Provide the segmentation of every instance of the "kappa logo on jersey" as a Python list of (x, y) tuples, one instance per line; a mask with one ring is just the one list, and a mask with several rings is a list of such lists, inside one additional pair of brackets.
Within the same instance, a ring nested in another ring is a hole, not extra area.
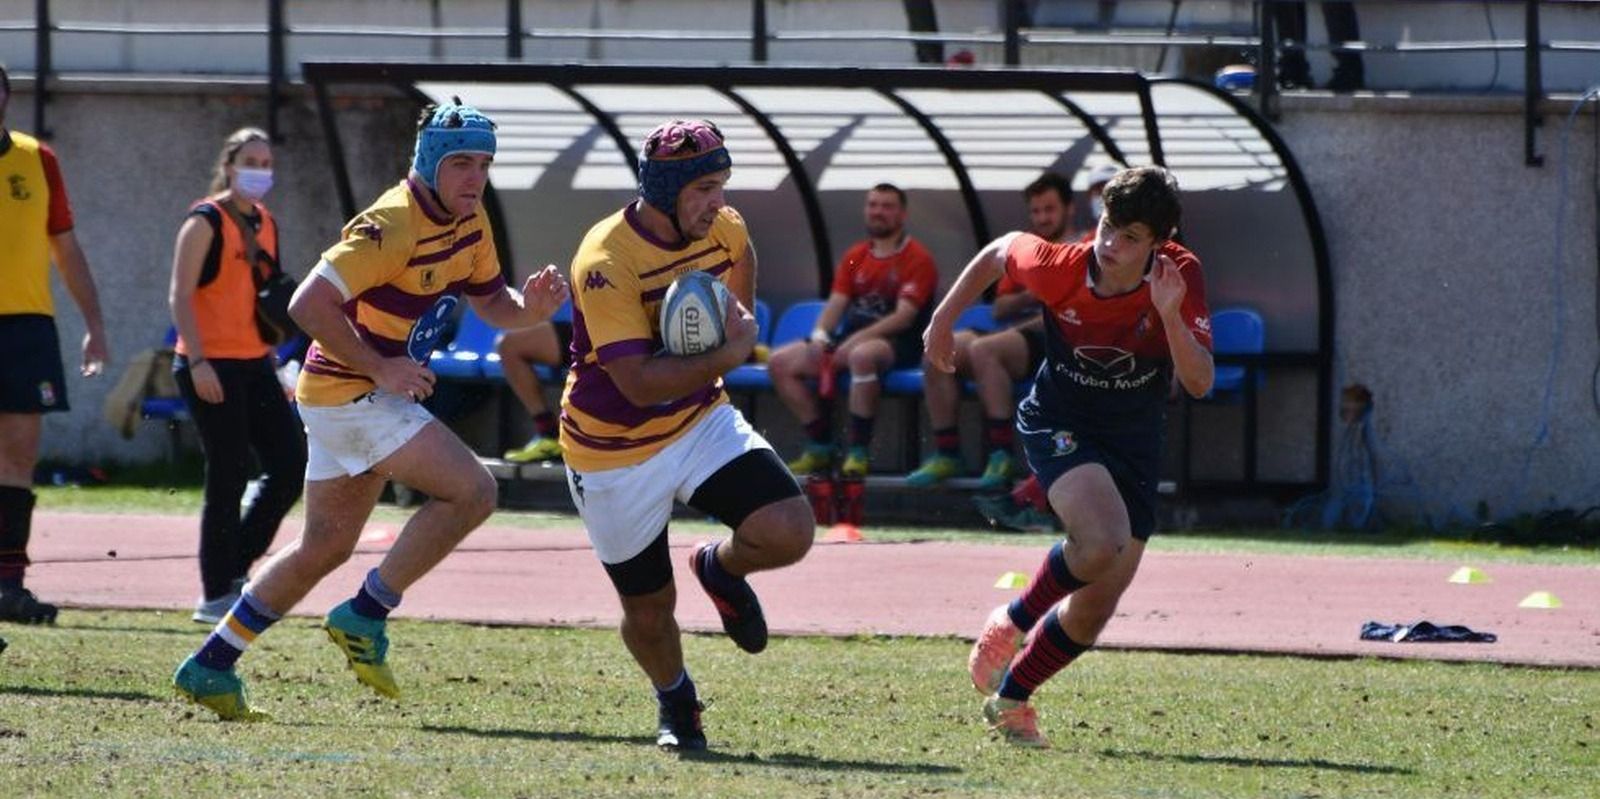
[(383, 236), (383, 231), (381, 227), (375, 223), (364, 223), (355, 227), (353, 231), (356, 234), (367, 238), (375, 242), (381, 250)]
[(1068, 308), (1059, 314), (1058, 318), (1065, 324), (1077, 325), (1081, 326), (1082, 322), (1075, 308)]
[(8, 176), (8, 181), (12, 198), (20, 201), (24, 201), (30, 198), (32, 194), (27, 190), (24, 177), (20, 175), (15, 174)]
[(1095, 376), (1113, 379), (1127, 377), (1135, 371), (1136, 361), (1133, 353), (1117, 347), (1092, 345), (1086, 345), (1075, 348), (1074, 354), (1075, 359), (1082, 370)]
[(1211, 319), (1207, 316), (1195, 317), (1194, 323), (1196, 328), (1204, 332), (1209, 333), (1211, 332)]
[(589, 272), (586, 277), (584, 285), (584, 291), (600, 289), (600, 288), (615, 287), (604, 274), (597, 270)]
[(447, 327), (451, 316), (459, 302), (458, 297), (448, 295), (439, 297), (432, 307), (414, 323), (407, 338), (407, 355), (419, 364), (427, 364), (431, 355)]

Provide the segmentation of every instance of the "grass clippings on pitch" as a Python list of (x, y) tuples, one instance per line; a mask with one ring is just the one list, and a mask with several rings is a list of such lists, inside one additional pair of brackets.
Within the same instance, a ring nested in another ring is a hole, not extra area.
[(390, 655), (407, 697), (396, 705), (359, 688), (312, 619), (290, 618), (265, 636), (240, 666), (260, 707), (276, 716), (269, 724), (225, 724), (171, 696), (170, 671), (206, 632), (179, 613), (67, 611), (56, 628), (0, 627), (12, 646), (0, 659), (0, 790), (7, 796), (495, 796), (1241, 797), (1246, 796), (1583, 797), (1600, 784), (1600, 672), (1522, 669), (1494, 665), (1094, 652), (1042, 689), (1036, 700), (1054, 751), (1019, 751), (990, 740), (978, 720), (978, 697), (965, 680), (966, 643), (949, 639), (783, 638), (757, 658), (742, 654), (720, 636), (687, 636), (684, 647), (708, 708), (704, 718), (715, 750), (706, 757), (679, 760), (653, 748), (654, 699), (614, 633), (397, 621)]

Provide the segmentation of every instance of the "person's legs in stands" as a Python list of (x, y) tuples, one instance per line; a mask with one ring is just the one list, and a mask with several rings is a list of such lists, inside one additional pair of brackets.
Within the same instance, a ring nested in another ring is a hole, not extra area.
[(1312, 84), (1308, 60), (1303, 48), (1307, 37), (1307, 18), (1304, 4), (1297, 2), (1280, 2), (1272, 4), (1280, 44), (1278, 59), (1278, 84), (1285, 89), (1310, 88)]
[[(1322, 12), (1330, 43), (1336, 46), (1347, 42), (1360, 40), (1359, 26), (1353, 2), (1322, 2)], [(1360, 53), (1348, 52), (1334, 52), (1335, 68), (1327, 88), (1336, 92), (1347, 92), (1364, 88), (1364, 63)]]
[(546, 403), (538, 376), (531, 367), (535, 364), (558, 366), (565, 362), (565, 355), (557, 330), (552, 323), (547, 322), (531, 327), (508, 331), (496, 345), (506, 381), (533, 421), (535, 428), (534, 436), (523, 446), (503, 453), (506, 460), (520, 463), (554, 459), (560, 456), (556, 417)]
[(880, 375), (896, 363), (896, 348), (888, 339), (870, 338), (840, 348), (837, 356), (839, 361), (848, 365), (851, 380), (848, 401), (850, 416), (849, 446), (846, 458), (840, 470), (841, 476), (852, 478), (866, 477), (870, 467), (870, 447), (877, 408), (882, 391)]
[(923, 385), (924, 399), (935, 444), (935, 452), (929, 455), (906, 479), (907, 485), (918, 487), (932, 486), (961, 473), (961, 459), (958, 422), (958, 414), (962, 388), (961, 381), (973, 374), (970, 354), (978, 336), (972, 331), (958, 331), (955, 335), (954, 356), (955, 372), (945, 372), (923, 361)]
[(769, 360), (769, 373), (776, 393), (805, 430), (808, 442), (801, 456), (787, 464), (797, 476), (823, 472), (831, 468), (833, 460), (832, 424), (832, 398), (821, 398), (809, 382), (818, 377), (824, 348), (819, 342), (791, 342), (774, 351)]
[(974, 345), (971, 358), (973, 375), (984, 414), (986, 465), (981, 481), (981, 488), (993, 490), (1005, 487), (1020, 471), (1012, 454), (1017, 383), (1029, 379), (1038, 364), (1025, 330), (1009, 329), (980, 338)]

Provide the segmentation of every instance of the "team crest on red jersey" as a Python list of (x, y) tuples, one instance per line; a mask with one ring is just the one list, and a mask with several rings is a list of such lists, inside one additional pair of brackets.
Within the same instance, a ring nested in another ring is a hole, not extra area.
[(1078, 445), (1072, 432), (1063, 430), (1059, 430), (1052, 433), (1051, 439), (1055, 455), (1060, 456), (1070, 454), (1075, 451)]

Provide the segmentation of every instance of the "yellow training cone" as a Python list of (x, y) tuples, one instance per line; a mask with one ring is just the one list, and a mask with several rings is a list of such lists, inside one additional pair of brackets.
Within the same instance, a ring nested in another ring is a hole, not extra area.
[(1535, 591), (1527, 596), (1519, 603), (1518, 607), (1522, 608), (1545, 609), (1554, 609), (1562, 607), (1562, 602), (1552, 593), (1548, 591)]
[(1461, 566), (1448, 578), (1448, 582), (1455, 584), (1480, 584), (1490, 582), (1490, 578), (1478, 568), (1469, 566)]
[(1002, 574), (995, 584), (994, 588), (1012, 590), (1024, 588), (1028, 585), (1028, 577), (1025, 573), (1011, 571)]

